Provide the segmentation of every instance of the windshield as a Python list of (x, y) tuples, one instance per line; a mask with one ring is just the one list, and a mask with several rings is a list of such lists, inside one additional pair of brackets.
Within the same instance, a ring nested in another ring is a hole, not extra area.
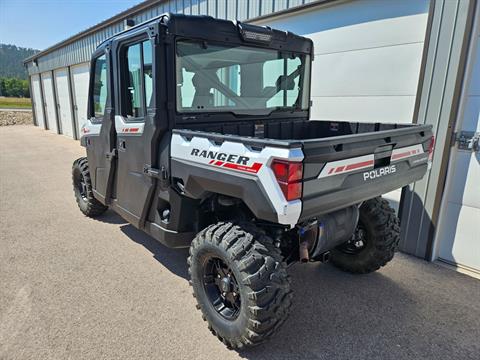
[(282, 109), (300, 110), (309, 108), (309, 83), (310, 61), (309, 55), (243, 46), (228, 46), (214, 45), (196, 41), (178, 41), (176, 48), (177, 112), (232, 112), (238, 114), (250, 114), (255, 115), (268, 114), (275, 110)]

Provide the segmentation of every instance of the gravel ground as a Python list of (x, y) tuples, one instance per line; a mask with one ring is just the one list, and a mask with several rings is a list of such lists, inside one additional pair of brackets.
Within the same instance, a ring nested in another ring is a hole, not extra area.
[(33, 124), (33, 119), (32, 112), (28, 110), (22, 109), (20, 110), (0, 109), (0, 126), (15, 125), (29, 125)]
[(343, 273), (328, 265), (317, 264), (297, 265), (291, 268), (295, 301), (290, 318), (272, 341), (260, 347), (240, 352), (230, 351), (211, 335), (195, 306), (186, 277), (186, 251), (168, 249), (129, 225), (110, 211), (97, 221), (84, 217), (77, 208), (72, 193), (70, 175), (72, 160), (84, 154), (78, 142), (32, 126), (8, 126), (0, 129), (0, 359), (226, 359), (238, 358), (253, 359), (478, 359), (480, 352), (480, 281), (427, 262), (400, 254), (384, 269), (371, 275), (355, 276)]

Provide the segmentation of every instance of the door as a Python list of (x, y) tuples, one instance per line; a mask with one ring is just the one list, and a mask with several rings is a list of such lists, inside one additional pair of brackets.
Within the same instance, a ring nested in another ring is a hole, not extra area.
[(57, 125), (56, 104), (55, 99), (54, 86), (51, 72), (41, 73), (41, 77), (43, 89), (44, 101), (46, 115), (47, 124), (47, 128), (56, 133), (60, 133)]
[[(442, 202), (438, 231), (436, 237), (436, 246), (438, 259), (480, 276), (480, 237), (479, 233), (480, 217), (480, 149), (462, 149), (458, 142), (452, 149), (444, 195)], [(456, 131), (459, 135), (463, 130), (468, 137), (474, 133), (480, 136), (480, 23), (479, 20), (474, 34), (465, 79)]]
[(93, 57), (90, 77), (90, 89), (88, 97), (87, 115), (92, 126), (101, 127), (98, 135), (88, 137), (86, 144), (89, 166), (95, 197), (105, 204), (110, 204), (115, 164), (115, 152), (112, 150), (115, 144), (114, 112), (112, 107), (111, 92), (112, 87), (111, 78), (110, 52), (102, 48), (96, 51)]
[(87, 120), (88, 86), (89, 88), (89, 63), (85, 63), (77, 65), (71, 67), (72, 86), (73, 94), (75, 117), (77, 124), (77, 134), (81, 134), (81, 128)]
[(32, 105), (33, 103), (33, 110), (35, 113), (36, 120), (39, 127), (46, 129), (45, 124), (46, 126), (44, 115), (43, 99), (42, 95), (40, 79), (40, 76), (37, 74), (31, 76), (31, 84), (33, 100)]
[(118, 89), (121, 104), (120, 109), (120, 114), (115, 117), (115, 123), (117, 138), (118, 157), (116, 183), (116, 204), (123, 217), (136, 226), (142, 226), (148, 209), (149, 200), (153, 190), (154, 179), (146, 175), (145, 170), (155, 162), (158, 135), (154, 117), (154, 79), (158, 78), (153, 76), (152, 63), (152, 42), (146, 38), (133, 43), (119, 44), (118, 61), (121, 72)]
[(63, 68), (54, 71), (54, 76), (56, 88), (58, 116), (59, 116), (59, 121), (61, 125), (62, 133), (63, 134), (72, 138), (74, 137), (73, 126), (73, 118), (69, 84), (68, 72), (67, 68)]

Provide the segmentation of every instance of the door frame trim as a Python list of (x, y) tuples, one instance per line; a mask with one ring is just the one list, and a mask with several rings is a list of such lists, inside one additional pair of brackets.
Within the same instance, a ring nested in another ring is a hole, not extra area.
[[(466, 53), (466, 58), (462, 80), (460, 93), (458, 101), (458, 105), (456, 113), (452, 120), (451, 128), (454, 133), (459, 131), (463, 125), (465, 109), (466, 109), (469, 87), (470, 83), (464, 79), (468, 79), (473, 74), (474, 66), (477, 60), (480, 64), (480, 59), (475, 59), (476, 52), (475, 51), (480, 45), (480, 20), (478, 20), (480, 16), (480, 2), (477, 2), (476, 10), (472, 13), (474, 14), (473, 19), (478, 19), (473, 24)], [(454, 178), (452, 171), (452, 167), (456, 162), (455, 157), (457, 149), (454, 138), (450, 137), (448, 145), (448, 154), (445, 158), (448, 167), (445, 171), (445, 177), (444, 186), (439, 204), (438, 220), (431, 246), (431, 261), (440, 260), (448, 263), (452, 265), (449, 261), (439, 257), (440, 243), (438, 233), (442, 227), (445, 220), (449, 191), (451, 185)], [(459, 267), (458, 263), (455, 267)]]

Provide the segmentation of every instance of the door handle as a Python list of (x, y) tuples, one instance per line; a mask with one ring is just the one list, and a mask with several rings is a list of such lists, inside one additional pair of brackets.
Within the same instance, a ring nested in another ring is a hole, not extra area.
[(115, 149), (113, 149), (112, 152), (107, 152), (105, 155), (106, 159), (111, 161), (112, 160), (116, 157), (117, 157), (117, 150)]

